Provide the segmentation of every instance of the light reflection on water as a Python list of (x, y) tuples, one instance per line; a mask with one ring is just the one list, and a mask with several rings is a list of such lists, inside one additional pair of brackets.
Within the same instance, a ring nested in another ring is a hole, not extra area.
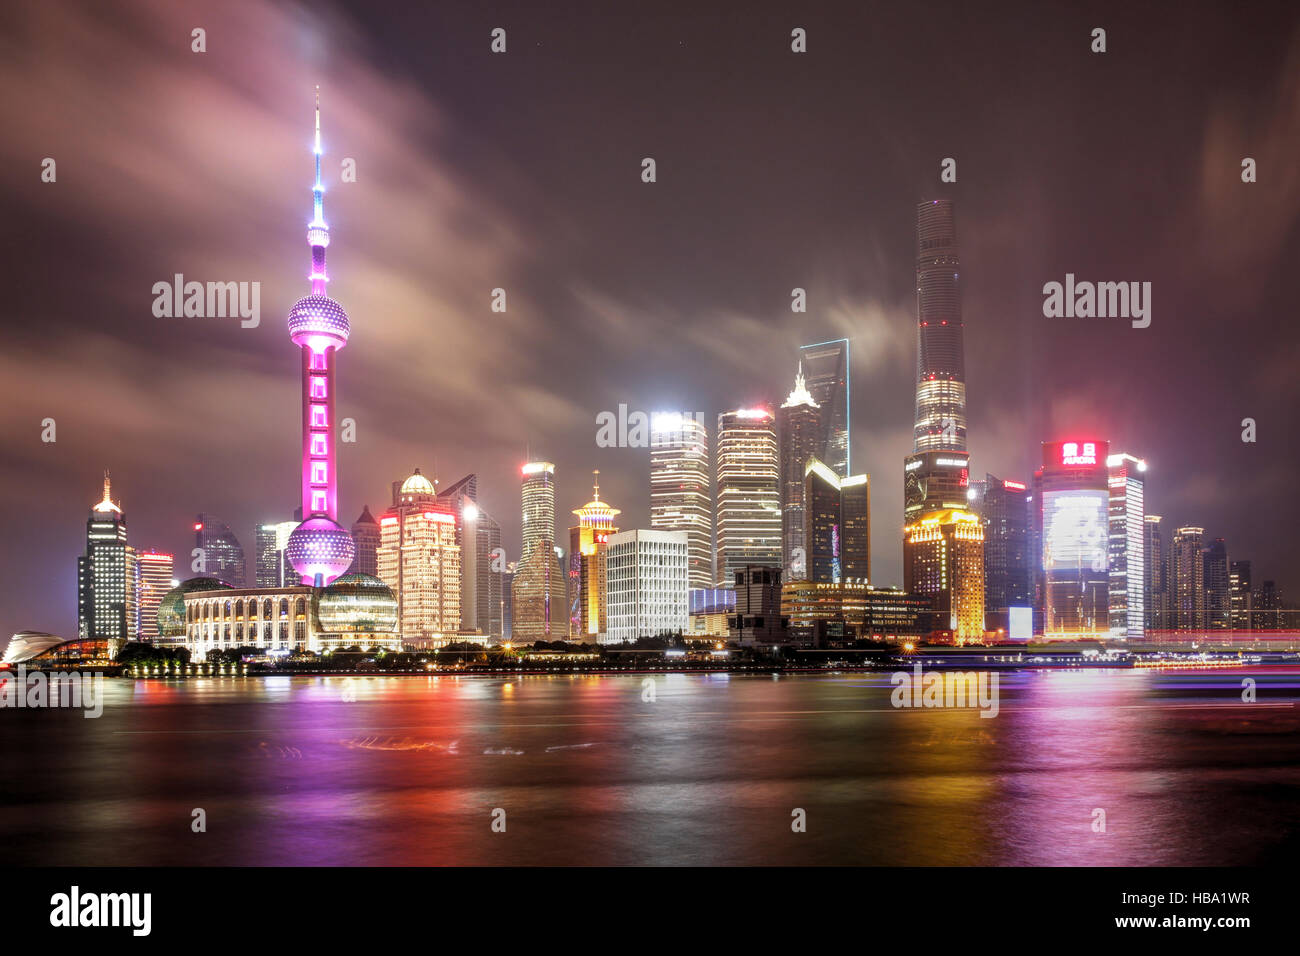
[[(643, 700), (643, 675), (615, 676), (201, 678), (179, 681), (108, 681), (102, 719), (54, 711), (0, 711), (0, 757), (6, 770), (0, 836), (12, 863), (105, 865), (192, 864), (578, 864), (1203, 865), (1281, 862), (1300, 848), (1300, 721), (1294, 668), (1226, 672), (1046, 671), (1000, 673), (1000, 714), (987, 720), (976, 710), (892, 708), (888, 673), (817, 676), (657, 675), (654, 701)], [(1259, 682), (1256, 705), (1240, 701), (1241, 678), (1249, 674)], [(191, 809), (206, 810), (208, 832), (191, 833)], [(790, 832), (795, 807), (807, 811), (807, 833)], [(506, 809), (507, 833), (491, 832), (491, 813)], [(1106, 832), (1093, 832), (1096, 809), (1105, 810)]]

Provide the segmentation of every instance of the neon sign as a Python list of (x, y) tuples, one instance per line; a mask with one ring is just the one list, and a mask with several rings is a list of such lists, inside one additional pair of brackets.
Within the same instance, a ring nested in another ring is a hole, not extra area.
[(1079, 443), (1075, 442), (1065, 442), (1062, 446), (1062, 463), (1068, 465), (1093, 465), (1097, 464), (1096, 451), (1096, 444), (1092, 442)]

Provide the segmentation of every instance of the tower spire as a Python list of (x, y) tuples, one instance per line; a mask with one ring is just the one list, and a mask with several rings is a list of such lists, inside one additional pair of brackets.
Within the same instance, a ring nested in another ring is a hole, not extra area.
[(329, 243), (329, 228), (323, 217), (323, 185), (321, 181), (321, 162), (322, 152), (320, 124), (320, 107), (319, 86), (316, 86), (314, 150), (315, 176), (313, 188), (313, 220), (309, 223), (308, 238), (312, 251), (312, 270), (310, 276), (313, 294), (324, 295), (328, 278), (325, 262), (325, 250)]
[(599, 483), (598, 478), (599, 474), (599, 470), (593, 470), (594, 482), (594, 488), (593, 501), (599, 501)]

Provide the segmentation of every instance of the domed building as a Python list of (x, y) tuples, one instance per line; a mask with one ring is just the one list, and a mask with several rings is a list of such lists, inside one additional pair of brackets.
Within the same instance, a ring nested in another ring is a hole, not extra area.
[(160, 601), (157, 614), (158, 635), (144, 635), (153, 638), (155, 643), (164, 646), (183, 644), (186, 633), (185, 595), (195, 592), (206, 592), (232, 588), (229, 584), (213, 577), (193, 577), (167, 592)]
[(400, 638), (397, 632), (398, 602), (392, 590), (378, 578), (368, 574), (352, 572), (342, 575), (332, 584), (320, 590), (316, 599), (316, 617), (320, 632), (318, 640), (322, 651), (355, 645), (365, 649), (375, 646), (391, 650), (400, 650)]

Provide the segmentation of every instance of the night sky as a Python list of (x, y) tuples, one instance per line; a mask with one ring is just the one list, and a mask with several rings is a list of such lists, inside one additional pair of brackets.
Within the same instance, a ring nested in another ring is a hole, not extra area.
[[(440, 3), (401, 16), (383, 3), (303, 7), (268, 2), (85, 4), (9, 1), (0, 14), (0, 205), (5, 241), (0, 468), (0, 639), (21, 628), (75, 633), (76, 558), (107, 467), (136, 547), (173, 550), (186, 578), (196, 512), (220, 514), (242, 538), (252, 569), (254, 524), (291, 518), (299, 493), (299, 356), (284, 328), (287, 308), (308, 290), (312, 99), (321, 85), (331, 293), (350, 313), (353, 337), (339, 358), (339, 416), (357, 420), (357, 443), (340, 445), (340, 522), (388, 505), (389, 483), (418, 467), (448, 483), (476, 471), (481, 505), (501, 521), (510, 558), (519, 548), (518, 466), (528, 453), (557, 462), (559, 529), (590, 495), (592, 468), (626, 528), (648, 525), (648, 450), (597, 448), (595, 416), (619, 407), (705, 412), (712, 437), (719, 410), (783, 398), (792, 386), (798, 344), (847, 335), (852, 341), (852, 469), (872, 474), (875, 583), (901, 583), (902, 458), (911, 450), (915, 363), (914, 214), (919, 199), (953, 197), (961, 246), (972, 472), (1028, 480), (1044, 440), (1097, 436), (1148, 461), (1148, 511), (1204, 528), (1294, 599), (1300, 580), (1293, 492), (1298, 465), (1296, 287), (1300, 190), (1300, 9), (1294, 3), (1094, 4), (1073, 13), (1046, 4)], [(1153, 323), (1043, 317), (1043, 285), (1070, 272), (1083, 280), (1152, 282)], [(245, 330), (236, 319), (154, 318), (152, 285), (177, 273), (196, 281), (260, 281), (261, 326)], [(790, 313), (790, 290), (808, 289), (808, 313)], [(939, 183), (942, 158), (957, 159), (958, 182)], [(507, 54), (489, 52), (492, 28), (507, 29)], [(357, 183), (338, 182), (342, 158), (356, 159)], [(807, 29), (808, 53), (790, 52), (792, 28)], [(641, 183), (641, 158), (656, 158), (658, 182)], [(1107, 53), (1090, 52), (1092, 28), (1107, 29)], [(1242, 158), (1258, 161), (1258, 183), (1241, 182)], [(207, 53), (190, 52), (192, 28), (207, 30)], [(1258, 421), (1258, 442), (1242, 443), (1242, 418)], [(41, 182), (42, 158), (57, 160), (57, 183)], [(507, 289), (507, 313), (489, 310), (495, 287)], [(57, 420), (57, 442), (41, 442), (42, 419)]]

